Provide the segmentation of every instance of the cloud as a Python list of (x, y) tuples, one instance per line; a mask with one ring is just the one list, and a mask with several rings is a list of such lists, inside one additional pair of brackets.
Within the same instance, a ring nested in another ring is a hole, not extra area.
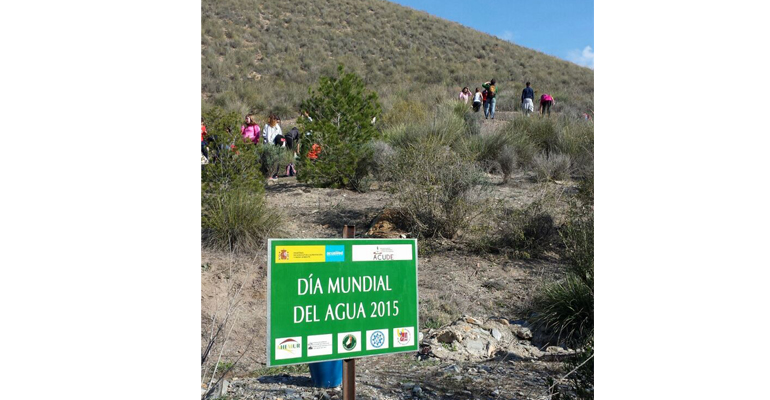
[(577, 64), (583, 66), (593, 69), (594, 67), (594, 52), (591, 46), (587, 46), (582, 50), (570, 50), (567, 56), (567, 60)]
[(503, 40), (513, 43), (514, 37), (514, 33), (511, 31), (507, 30), (497, 35), (497, 37)]

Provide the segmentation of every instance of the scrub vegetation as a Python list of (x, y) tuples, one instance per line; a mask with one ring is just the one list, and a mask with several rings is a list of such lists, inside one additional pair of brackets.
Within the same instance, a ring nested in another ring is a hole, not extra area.
[(557, 99), (553, 112), (576, 115), (593, 109), (593, 71), (428, 14), (382, 0), (298, 0), (287, 2), (256, 0), (203, 0), (202, 5), (201, 48), (202, 93), (204, 108), (217, 106), (243, 114), (250, 111), (259, 114), (273, 112), (286, 118), (297, 115), (299, 106), (308, 96), (308, 88), (324, 76), (333, 76), (340, 63), (360, 76), (368, 86), (379, 94), (384, 110), (407, 109), (414, 103), (432, 103), (438, 98), (455, 98), (462, 87), (469, 86), (471, 90), (492, 78), (497, 79), (499, 90), (497, 110), (510, 111), (519, 106), (520, 93), (526, 81), (531, 81), (537, 95), (546, 91)]

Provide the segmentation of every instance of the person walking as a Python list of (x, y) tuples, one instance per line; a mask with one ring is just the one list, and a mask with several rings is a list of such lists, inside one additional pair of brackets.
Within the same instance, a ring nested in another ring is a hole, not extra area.
[(260, 134), (260, 129), (257, 123), (252, 114), (245, 117), (245, 121), (241, 128), (241, 133), (244, 139), (252, 141), (255, 144), (259, 144)]
[(487, 119), (491, 116), (492, 119), (494, 119), (495, 108), (497, 91), (495, 78), (490, 81), (486, 82), (482, 85), (487, 91), (486, 99), (484, 105), (484, 112)]
[(555, 99), (550, 95), (546, 93), (544, 93), (540, 98), (540, 106), (539, 110), (541, 115), (545, 115), (546, 111), (548, 115), (550, 118), (550, 107), (555, 104)]
[(534, 90), (530, 86), (530, 82), (526, 82), (526, 87), (522, 90), (521, 101), (522, 112), (528, 117), (530, 113), (534, 112)]
[(464, 87), (460, 93), (459, 95), (459, 99), (464, 101), (465, 104), (467, 104), (471, 95), (468, 87)]
[(480, 91), (478, 87), (475, 90), (475, 92), (472, 105), (474, 112), (478, 112), (481, 106), (483, 99), (482, 93)]

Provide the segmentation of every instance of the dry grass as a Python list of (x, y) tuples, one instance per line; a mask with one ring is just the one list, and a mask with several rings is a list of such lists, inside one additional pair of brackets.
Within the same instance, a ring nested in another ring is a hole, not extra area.
[[(534, 89), (552, 93), (558, 101), (553, 111), (578, 115), (593, 108), (593, 71), (422, 12), (381, 0), (297, 0), (290, 2), (272, 2), (241, 0), (206, 0), (202, 2), (201, 51), (202, 94), (206, 101), (242, 113), (249, 110), (259, 113), (275, 112), (284, 117), (298, 114), (297, 107), (307, 95), (307, 89), (323, 75), (332, 75), (339, 62), (363, 77), (368, 86), (378, 91), (386, 112), (398, 106), (400, 101), (432, 104), (436, 98), (454, 98), (463, 86), (475, 87), (492, 78), (499, 82), (498, 111), (514, 110), (525, 81), (532, 81)], [(469, 58), (466, 62), (456, 62), (460, 55)]]

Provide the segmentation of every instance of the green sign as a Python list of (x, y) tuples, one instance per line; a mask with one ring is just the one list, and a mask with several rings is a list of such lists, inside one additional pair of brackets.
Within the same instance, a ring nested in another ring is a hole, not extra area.
[(353, 358), (418, 350), (417, 240), (412, 239), (268, 239), (268, 283), (267, 366), (274, 366)]

